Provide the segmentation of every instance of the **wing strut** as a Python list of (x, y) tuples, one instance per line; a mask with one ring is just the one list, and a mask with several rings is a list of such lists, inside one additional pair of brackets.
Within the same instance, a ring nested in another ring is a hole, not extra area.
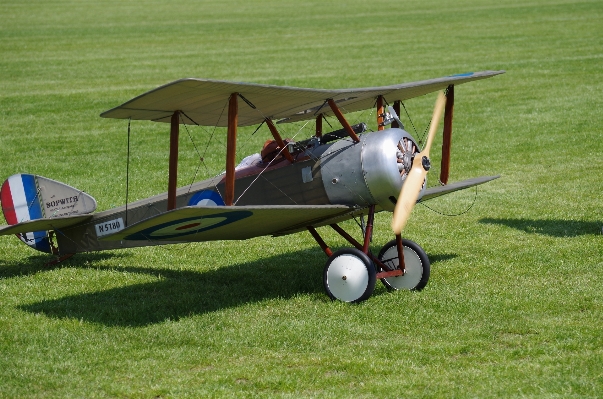
[(318, 233), (315, 228), (311, 226), (307, 226), (307, 230), (308, 230), (324, 252), (329, 258), (333, 253), (333, 252), (328, 246)]
[(265, 121), (268, 126), (270, 131), (271, 131), (273, 137), (279, 146), (282, 150), (282, 153), (287, 160), (291, 163), (294, 163), (294, 160), (287, 147), (280, 135), (274, 124), (269, 118), (265, 118)]
[(454, 95), (454, 85), (449, 85), (446, 91), (446, 101), (444, 118), (443, 129), (443, 134), (442, 155), (441, 162), (440, 183), (445, 186), (448, 182), (450, 169), (451, 149), (452, 123), (453, 119)]
[(169, 167), (168, 188), (168, 194), (167, 211), (172, 210), (176, 208), (176, 200), (177, 178), (178, 156), (179, 126), (179, 121), (180, 111), (175, 111), (171, 117), (170, 142)]
[(328, 103), (337, 118), (348, 134), (352, 139), (356, 144), (360, 141), (358, 137), (341, 112), (333, 99), (328, 99)]
[(229, 206), (233, 205), (234, 199), (235, 177), (235, 170), (236, 142), (238, 119), (238, 93), (235, 92), (231, 94), (229, 101), (228, 116), (227, 139), (226, 169), (225, 184), (225, 205)]
[[(393, 105), (394, 110), (398, 116), (399, 117), (400, 117), (400, 113), (401, 109), (400, 110), (401, 102), (400, 100), (396, 100)], [(401, 126), (399, 126), (398, 122), (395, 120), (394, 120), (391, 125), (392, 128), (404, 128)]]
[(382, 95), (378, 95), (376, 103), (377, 109), (377, 121), (378, 131), (384, 130), (385, 126), (383, 125), (384, 119), (384, 100)]
[(316, 134), (315, 134), (318, 138), (322, 137), (322, 125), (323, 115), (321, 112), (316, 118), (316, 129), (315, 127)]

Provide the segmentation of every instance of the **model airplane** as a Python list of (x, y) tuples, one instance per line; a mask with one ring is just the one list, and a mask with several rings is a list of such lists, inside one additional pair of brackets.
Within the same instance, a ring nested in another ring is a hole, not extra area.
[[(19, 174), (9, 177), (1, 187), (1, 204), (8, 226), (0, 226), (0, 235), (15, 234), (30, 247), (56, 256), (58, 262), (76, 253), (155, 245), (215, 240), (241, 240), (264, 235), (278, 236), (308, 230), (328, 257), (323, 273), (325, 290), (331, 298), (349, 302), (363, 301), (371, 295), (378, 278), (390, 289), (421, 289), (427, 284), (430, 268), (428, 257), (418, 244), (401, 238), (401, 231), (416, 202), (487, 182), (499, 176), (482, 177), (447, 185), (450, 154), (450, 143), (455, 85), (499, 75), (505, 71), (484, 71), (391, 86), (337, 90), (310, 89), (195, 79), (182, 79), (157, 88), (103, 113), (101, 117), (168, 122), (171, 127), (168, 192), (96, 214), (96, 201), (90, 195), (62, 183), (36, 175)], [(227, 147), (224, 174), (181, 188), (176, 188), (179, 124), (227, 127)], [(421, 152), (417, 141), (404, 129), (399, 117), (401, 101), (440, 90), (447, 90), (437, 101), (426, 144)], [(266, 123), (274, 139), (259, 154), (249, 157), (238, 167), (235, 162), (237, 127)], [(429, 153), (439, 119), (445, 107), (441, 186), (425, 189), (426, 175), (430, 167)], [(395, 237), (375, 257), (369, 249), (375, 212), (394, 211), (392, 227)], [(275, 124), (303, 120), (316, 120), (315, 134), (306, 140), (295, 142), (283, 140)], [(378, 131), (366, 132), (366, 124), (350, 126), (343, 113), (367, 109), (376, 106)], [(354, 246), (333, 252), (315, 229), (328, 224)], [(336, 223), (365, 215), (368, 221), (363, 226), (363, 241), (358, 243)], [(322, 122), (326, 116), (336, 116), (343, 128), (323, 135)], [(386, 112), (386, 100), (394, 104)]]

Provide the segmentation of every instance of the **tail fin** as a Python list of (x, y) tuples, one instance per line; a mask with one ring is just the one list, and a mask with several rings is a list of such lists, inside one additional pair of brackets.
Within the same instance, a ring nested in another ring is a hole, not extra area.
[[(3, 184), (0, 190), (0, 199), (4, 215), (8, 224), (12, 225), (31, 220), (45, 218), (49, 219), (53, 217), (87, 214), (93, 212), (96, 208), (96, 202), (94, 198), (83, 192), (65, 184), (36, 175), (26, 174), (17, 174), (8, 178)], [(37, 231), (17, 235), (22, 241), (31, 247), (43, 252), (52, 253), (52, 249), (48, 231)]]

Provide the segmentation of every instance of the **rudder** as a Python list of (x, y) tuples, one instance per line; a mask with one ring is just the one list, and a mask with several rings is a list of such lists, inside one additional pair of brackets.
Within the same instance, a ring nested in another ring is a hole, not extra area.
[[(89, 195), (68, 185), (36, 175), (26, 174), (16, 174), (8, 178), (3, 184), (0, 190), (0, 199), (4, 215), (8, 224), (12, 225), (30, 220), (91, 213), (96, 209), (96, 201)], [(52, 248), (48, 231), (37, 231), (17, 235), (24, 243), (37, 250), (48, 253), (52, 253)]]

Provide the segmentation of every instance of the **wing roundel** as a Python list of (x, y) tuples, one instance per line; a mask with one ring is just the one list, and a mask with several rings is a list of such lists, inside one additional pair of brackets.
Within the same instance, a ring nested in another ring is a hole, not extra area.
[(240, 240), (267, 235), (277, 235), (298, 228), (303, 228), (350, 212), (352, 208), (345, 206), (334, 205), (314, 206), (233, 206), (229, 207), (213, 206), (193, 206), (176, 209), (139, 222), (111, 235), (104, 236), (99, 240), (106, 241), (124, 240), (139, 241), (157, 241), (165, 243), (174, 242), (189, 242), (219, 240)]

